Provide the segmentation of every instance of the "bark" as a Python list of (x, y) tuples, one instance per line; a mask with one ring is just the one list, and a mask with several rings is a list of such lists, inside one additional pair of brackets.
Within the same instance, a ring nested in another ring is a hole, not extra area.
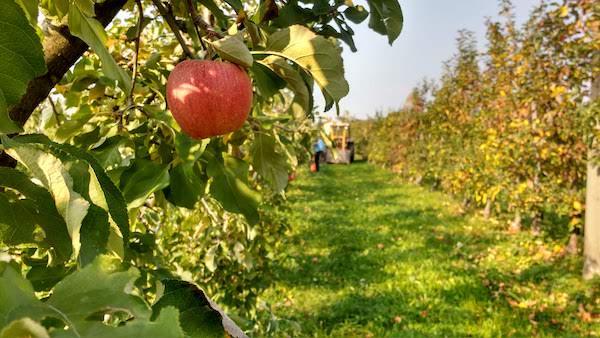
[(483, 215), (485, 219), (489, 219), (491, 216), (492, 207), (492, 203), (491, 199), (488, 198), (486, 202), (485, 209), (484, 207)]
[(513, 220), (510, 225), (509, 232), (514, 233), (520, 232), (521, 230), (522, 220), (521, 213), (518, 211), (517, 211)]
[[(35, 78), (29, 82), (26, 92), (21, 99), (19, 103), (11, 107), (9, 111), (10, 117), (22, 127), (38, 105), (47, 97), (51, 90), (62, 78), (67, 71), (83, 54), (89, 47), (80, 39), (71, 35), (66, 25), (48, 27), (43, 44), (44, 56), (45, 62), (48, 72), (41, 76)], [(105, 0), (107, 1), (95, 5), (96, 18), (104, 26), (108, 25), (125, 4), (127, 0)], [(0, 154), (0, 166), (11, 166), (12, 162), (5, 154)]]
[[(46, 74), (38, 77), (29, 82), (27, 90), (25, 94), (21, 99), (20, 103), (10, 108), (10, 117), (22, 126), (27, 120), (35, 109), (48, 95), (50, 91), (62, 78), (66, 72), (83, 54), (89, 47), (80, 39), (71, 35), (66, 25), (62, 25), (57, 27), (49, 27), (48, 31), (43, 44), (45, 62), (48, 70)], [(109, 24), (126, 2), (126, 0), (108, 0), (95, 6), (96, 18), (104, 26)]]
[[(35, 109), (48, 95), (52, 89), (69, 69), (83, 54), (89, 48), (84, 42), (70, 34), (67, 25), (61, 25), (48, 27), (43, 45), (44, 51), (44, 58), (48, 72), (31, 80), (27, 86), (27, 90), (19, 103), (11, 107), (9, 111), (10, 117), (21, 126), (25, 124)], [(104, 26), (108, 25), (126, 3), (126, 0), (108, 0), (95, 6), (96, 14), (96, 18)], [(14, 166), (16, 162), (4, 154), (0, 152), (0, 166)]]
[(533, 215), (531, 229), (531, 233), (535, 236), (539, 236), (541, 233), (541, 226), (542, 216), (539, 212), (535, 212)]
[[(600, 276), (600, 166), (595, 164), (590, 160), (598, 153), (594, 153), (594, 146), (588, 152), (587, 176), (586, 185), (586, 193), (584, 235), (584, 256), (583, 279), (590, 279), (596, 276)], [(596, 76), (592, 88), (591, 100), (597, 100), (600, 95), (600, 76)], [(596, 139), (595, 146), (599, 145)]]
[(578, 241), (579, 243), (578, 234), (576, 233), (571, 233), (570, 237), (569, 238), (568, 244), (566, 248), (566, 252), (570, 255), (574, 255), (578, 254), (579, 246)]

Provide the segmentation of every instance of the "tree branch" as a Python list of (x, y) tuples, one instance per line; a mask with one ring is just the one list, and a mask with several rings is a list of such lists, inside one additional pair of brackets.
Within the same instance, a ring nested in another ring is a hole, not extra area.
[[(215, 36), (222, 39), (222, 35), (214, 30), (197, 12), (192, 0), (186, 0), (187, 6), (190, 13), (189, 13), (194, 23), (195, 27), (200, 29), (202, 31), (202, 35), (209, 37), (211, 36)], [(199, 40), (202, 42), (202, 39)]]
[[(22, 97), (19, 103), (11, 107), (9, 111), (10, 117), (22, 127), (36, 108), (43, 100), (47, 98), (50, 92), (68, 70), (83, 54), (89, 47), (80, 39), (71, 35), (66, 25), (49, 27), (43, 43), (44, 58), (48, 72), (41, 76), (35, 78), (29, 82), (26, 92)], [(106, 0), (105, 2), (96, 4), (95, 7), (96, 19), (104, 26), (108, 25), (125, 4), (127, 0)], [(0, 166), (15, 167), (16, 161), (0, 150)]]
[(176, 38), (180, 44), (185, 54), (190, 58), (194, 58), (194, 55), (185, 42), (185, 41), (181, 34), (174, 17), (170, 11), (162, 4), (160, 0), (152, 0), (153, 3), (157, 8), (160, 14), (165, 20), (168, 25), (171, 29)]
[(133, 69), (132, 83), (130, 92), (128, 96), (129, 98), (130, 104), (133, 104), (133, 94), (138, 74), (138, 66), (139, 50), (141, 35), (143, 28), (143, 23), (144, 15), (141, 0), (136, 0), (136, 4), (138, 9), (139, 15), (137, 26), (137, 32), (135, 40), (134, 60)]
[[(71, 35), (66, 25), (62, 25), (57, 27), (50, 27), (43, 43), (44, 56), (46, 65), (48, 72), (44, 75), (35, 78), (29, 82), (26, 93), (21, 99), (19, 103), (10, 109), (10, 117), (21, 126), (23, 126), (34, 110), (48, 95), (51, 90), (62, 78), (67, 71), (83, 54), (89, 47), (80, 39)], [(125, 4), (127, 0), (109, 0), (95, 5), (96, 18), (104, 26), (108, 25), (119, 11)]]

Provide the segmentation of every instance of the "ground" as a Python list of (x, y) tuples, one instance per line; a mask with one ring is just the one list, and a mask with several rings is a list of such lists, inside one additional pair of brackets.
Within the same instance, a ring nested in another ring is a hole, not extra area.
[(292, 207), (285, 213), (291, 228), (274, 283), (267, 291), (263, 299), (273, 312), (272, 331), (274, 336), (313, 337), (565, 337), (600, 336), (600, 281), (584, 282), (580, 279), (581, 257), (566, 255), (563, 240), (532, 236), (527, 230), (517, 234), (508, 234), (506, 221), (484, 220), (475, 213), (465, 213), (457, 202), (447, 195), (418, 186), (404, 183), (393, 173), (365, 163), (324, 166), (319, 173), (301, 172), (290, 188), (289, 197)]

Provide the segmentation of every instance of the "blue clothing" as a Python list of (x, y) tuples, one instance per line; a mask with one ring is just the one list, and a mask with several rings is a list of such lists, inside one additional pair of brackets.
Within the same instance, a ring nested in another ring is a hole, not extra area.
[(318, 140), (314, 145), (314, 151), (317, 152), (322, 152), (326, 150), (326, 146), (322, 139), (318, 139)]

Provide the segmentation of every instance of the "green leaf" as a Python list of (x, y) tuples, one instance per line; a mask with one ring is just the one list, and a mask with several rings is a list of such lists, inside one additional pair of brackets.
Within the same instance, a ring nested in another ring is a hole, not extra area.
[(105, 311), (110, 308), (117, 309), (127, 309), (130, 315), (139, 320), (148, 320), (150, 315), (147, 305), (137, 297), (131, 294), (133, 282), (139, 277), (139, 273), (134, 267), (126, 271), (110, 272), (118, 268), (117, 261), (104, 257), (100, 257), (91, 264), (75, 273), (67, 276), (53, 288), (52, 296), (46, 303), (62, 312), (71, 322), (76, 323), (76, 328), (82, 335), (88, 329), (99, 323), (87, 319), (90, 315), (99, 311)]
[(90, 0), (72, 0), (74, 1), (74, 3), (83, 14), (89, 17), (91, 17), (95, 16), (94, 5), (94, 1)]
[(120, 135), (116, 135), (108, 138), (104, 140), (101, 144), (96, 147), (91, 151), (103, 168), (115, 168), (119, 167), (123, 165), (123, 157), (120, 151), (121, 146), (127, 144), (128, 140), (124, 137)]
[(65, 121), (60, 125), (56, 131), (54, 136), (58, 141), (63, 142), (67, 140), (73, 136), (80, 134), (84, 125), (94, 116), (91, 110), (89, 105), (79, 105), (77, 112), (72, 115), (69, 120)]
[[(47, 301), (41, 302), (35, 297), (31, 284), (10, 267), (5, 266), (0, 274), (0, 305), (0, 328), (4, 328), (17, 320), (29, 318), (39, 323), (43, 318), (54, 318), (63, 322), (68, 326), (53, 328), (53, 337), (100, 337), (123, 338), (134, 337), (183, 338), (183, 332), (179, 326), (178, 311), (172, 307), (164, 309), (155, 321), (150, 321), (151, 309), (143, 300), (134, 294), (133, 282), (139, 277), (139, 272), (134, 268), (120, 272), (115, 262), (105, 257), (100, 257), (83, 269), (67, 276), (55, 286), (51, 295)], [(108, 316), (109, 324), (104, 322)]]
[(59, 159), (29, 144), (23, 144), (12, 140), (6, 137), (2, 137), (2, 143), (7, 148), (5, 151), (29, 170), (35, 178), (41, 181), (42, 185), (49, 191), (53, 198), (58, 211), (65, 220), (69, 233), (75, 254), (78, 254), (80, 246), (80, 229), (83, 219), (86, 215), (89, 204), (83, 197), (73, 190), (73, 180)]
[(296, 109), (293, 106), (298, 105), (300, 110), (304, 111), (305, 115), (310, 113), (310, 93), (306, 84), (299, 71), (296, 69), (285, 60), (281, 58), (273, 56), (270, 56), (261, 61), (256, 62), (267, 67), (271, 70), (287, 83), (289, 88), (294, 92), (294, 100), (292, 106), (292, 110)]
[(203, 177), (202, 178), (197, 166), (193, 163), (181, 163), (172, 168), (169, 173), (170, 181), (168, 189), (165, 192), (165, 197), (172, 203), (179, 206), (191, 209), (194, 208), (199, 199), (204, 193), (206, 185), (206, 181)]
[(237, 12), (241, 10), (243, 10), (243, 6), (241, 1), (239, 0), (223, 0), (228, 4)]
[[(36, 309), (35, 306), (41, 303), (36, 297), (33, 289), (30, 283), (22, 277), (20, 273), (4, 262), (0, 262), (0, 305), (0, 330), (5, 330), (3, 329), (15, 320), (27, 317), (37, 318), (45, 315), (51, 313), (46, 307), (42, 306)], [(21, 308), (29, 308), (29, 311), (17, 311)]]
[(6, 194), (0, 192), (0, 243), (12, 246), (27, 243), (35, 243), (33, 236), (33, 232), (35, 228), (36, 222), (35, 216), (31, 214), (29, 210), (23, 205), (24, 201), (10, 201)]
[(126, 203), (122, 193), (112, 181), (95, 158), (87, 152), (69, 144), (60, 144), (50, 141), (45, 135), (23, 135), (15, 138), (18, 142), (31, 143), (37, 143), (43, 145), (54, 154), (58, 156), (62, 156), (61, 154), (66, 153), (73, 157), (86, 162), (91, 167), (90, 178), (89, 197), (93, 203), (101, 207), (110, 213), (111, 220), (115, 222), (124, 241), (128, 241), (129, 231), (129, 222)]
[(269, 184), (277, 192), (283, 191), (287, 185), (288, 181), (288, 165), (285, 156), (276, 152), (276, 145), (275, 138), (271, 135), (263, 133), (257, 133), (253, 142), (251, 151), (252, 157), (252, 164), (254, 168)]
[(214, 41), (206, 40), (205, 41), (215, 48), (219, 56), (223, 59), (247, 68), (251, 67), (253, 63), (253, 58), (248, 48), (243, 41), (243, 36), (242, 33), (225, 37), (219, 40)]
[(162, 189), (168, 186), (170, 181), (168, 169), (168, 165), (158, 164), (148, 160), (136, 159), (131, 167), (130, 167), (122, 174), (120, 183), (124, 198), (127, 202), (129, 208), (134, 208), (143, 205), (148, 197), (154, 192)]
[(176, 133), (175, 140), (175, 146), (177, 153), (178, 157), (184, 162), (189, 163), (195, 163), (205, 150), (211, 139), (196, 140), (188, 136), (183, 133)]
[(90, 263), (99, 255), (107, 252), (106, 248), (107, 248), (110, 230), (108, 213), (102, 208), (94, 204), (91, 204), (87, 214), (83, 221), (81, 229), (81, 248), (78, 260), (81, 266), (85, 266)]
[(15, 0), (17, 4), (19, 4), (23, 10), (29, 22), (33, 27), (37, 27), (37, 22), (39, 10), (38, 5), (39, 1), (37, 0)]
[(344, 21), (336, 18), (335, 20), (340, 28), (340, 33), (336, 29), (329, 25), (324, 25), (318, 33), (321, 35), (328, 37), (334, 37), (346, 43), (351, 49), (351, 51), (356, 52), (357, 50), (354, 42), (353, 37), (354, 32), (346, 25), (345, 25)]
[[(69, 161), (69, 175), (73, 178), (72, 189), (78, 193), (90, 203), (88, 211), (83, 220), (79, 232), (81, 248), (79, 252), (79, 260), (82, 265), (89, 264), (97, 254), (106, 252), (110, 227), (107, 211), (108, 208), (96, 176), (87, 163), (80, 161)], [(57, 154), (63, 161), (68, 158), (62, 153)], [(116, 252), (123, 252), (122, 244), (121, 249)], [(98, 207), (96, 204), (100, 204), (103, 208)]]
[(347, 8), (344, 12), (344, 16), (351, 21), (357, 24), (359, 24), (365, 20), (368, 17), (369, 13), (364, 7), (360, 5), (355, 5), (357, 6), (352, 6)]
[(73, 268), (68, 268), (64, 266), (56, 266), (34, 265), (27, 273), (26, 277), (31, 283), (35, 291), (48, 291), (64, 278), (67, 275), (72, 272)]
[(298, 0), (291, 0), (286, 2), (284, 6), (280, 8), (278, 15), (271, 23), (274, 27), (283, 28), (298, 24), (302, 25), (306, 23), (318, 20), (318, 16), (315, 15), (310, 8), (304, 8), (298, 5)]
[(337, 6), (334, 7), (330, 6), (329, 0), (313, 0), (314, 4), (312, 8), (312, 12), (316, 15), (320, 16), (329, 14), (333, 9), (337, 8)]
[(403, 14), (400, 5), (397, 0), (367, 0), (371, 14), (369, 21), (369, 27), (376, 32), (383, 35), (387, 35), (389, 44), (391, 45), (401, 33), (403, 25)]
[(216, 156), (208, 162), (207, 172), (213, 179), (210, 188), (211, 195), (220, 202), (223, 208), (231, 212), (242, 213), (251, 224), (256, 224), (259, 220), (257, 209), (260, 199), (260, 195), (249, 186), (247, 181), (248, 171), (248, 164), (241, 160), (224, 154), (223, 160)]
[(266, 98), (270, 97), (278, 93), (280, 89), (285, 88), (286, 82), (281, 78), (272, 70), (268, 66), (264, 64), (264, 60), (262, 61), (258, 61), (254, 63), (251, 69), (253, 75), (254, 83), (257, 88), (260, 95)]
[(117, 81), (120, 88), (128, 94), (131, 88), (131, 79), (127, 72), (118, 65), (106, 47), (107, 36), (103, 26), (95, 19), (83, 13), (79, 6), (70, 5), (69, 9), (68, 22), (69, 29), (72, 35), (76, 36), (83, 40), (100, 58), (102, 62), (102, 69), (106, 76)]
[(191, 283), (184, 281), (172, 279), (164, 279), (160, 281), (164, 287), (164, 293), (153, 306), (153, 317), (161, 313), (165, 307), (171, 306), (175, 307), (180, 311), (181, 315), (180, 321), (186, 336), (190, 338), (221, 337), (248, 338), (241, 329), (209, 298), (206, 295), (203, 290)]
[(27, 338), (51, 338), (45, 328), (41, 324), (34, 321), (30, 318), (25, 317), (18, 320), (13, 321), (0, 332), (0, 338), (20, 338), (18, 337)]
[(43, 50), (39, 38), (34, 30), (21, 6), (11, 0), (0, 0), (0, 118), (0, 133), (15, 133), (21, 130), (15, 122), (11, 120), (8, 114), (9, 107), (18, 103), (25, 92), (29, 81), (34, 78), (46, 73)]
[(51, 195), (47, 190), (31, 182), (29, 178), (22, 172), (12, 168), (0, 167), (0, 186), (13, 189), (18, 191), (26, 197), (22, 205), (28, 209), (28, 214), (36, 216), (36, 222), (45, 232), (45, 241), (49, 246), (53, 248), (54, 256), (58, 262), (62, 262), (66, 260), (70, 257), (72, 250), (72, 246), (66, 223), (58, 211)]
[(349, 87), (347, 82), (344, 77), (344, 72), (343, 63), (339, 49), (324, 37), (316, 34), (304, 26), (295, 25), (288, 28), (279, 30), (270, 36), (267, 42), (266, 54), (273, 50), (273, 55), (283, 57), (294, 62), (313, 77), (322, 90), (329, 107), (331, 107), (332, 102), (338, 103), (340, 99), (347, 95), (349, 91)]
[(57, 16), (60, 21), (63, 17), (68, 14), (69, 6), (69, 0), (41, 0), (41, 7), (47, 10), (49, 15), (53, 16)]

